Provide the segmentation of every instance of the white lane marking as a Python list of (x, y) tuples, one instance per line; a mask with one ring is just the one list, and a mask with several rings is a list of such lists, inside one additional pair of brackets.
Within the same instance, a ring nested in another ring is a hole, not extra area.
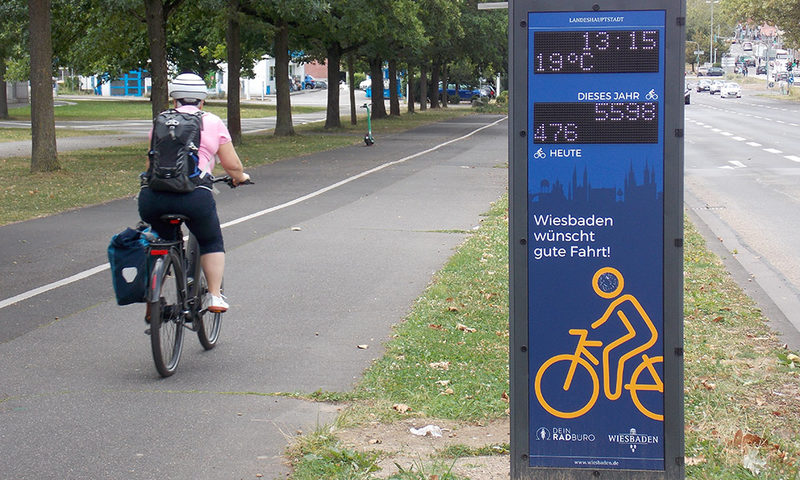
[(782, 151), (774, 148), (766, 148), (762, 150), (769, 153), (777, 154), (782, 153)]
[(721, 135), (726, 136), (733, 136), (733, 133), (727, 132), (728, 131), (726, 131), (719, 132)]
[(746, 165), (739, 161), (729, 161), (728, 163), (733, 164), (731, 165), (720, 166), (719, 168), (724, 169), (731, 169), (746, 168)]
[[(447, 141), (423, 151), (386, 163), (352, 176), (333, 184), (295, 199), (225, 223), (220, 226), (224, 228), (238, 224), (300, 203), (323, 194), (329, 191), (366, 176), (384, 169), (430, 153), (456, 142), (466, 139), (483, 130), (495, 126), (508, 118), (504, 117), (494, 122), (482, 126), (463, 136)], [(108, 262), (71, 276), (31, 290), (0, 301), (0, 309), (19, 302), (78, 281), (111, 268)]]
[(745, 138), (743, 137), (736, 136), (732, 137), (732, 140), (738, 141), (740, 142), (745, 140)]
[(786, 155), (788, 156), (783, 157), (792, 161), (800, 163), (800, 157), (793, 155)]
[(754, 147), (760, 147), (763, 145), (761, 144), (756, 142), (750, 141), (752, 142), (747, 142), (747, 145)]

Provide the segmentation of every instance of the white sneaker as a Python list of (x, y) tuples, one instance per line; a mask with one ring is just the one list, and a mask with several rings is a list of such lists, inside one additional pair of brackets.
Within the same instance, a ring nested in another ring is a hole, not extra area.
[(208, 311), (215, 313), (221, 313), (227, 311), (229, 307), (228, 303), (225, 301), (225, 297), (223, 295), (217, 296), (207, 292), (205, 300), (205, 305)]

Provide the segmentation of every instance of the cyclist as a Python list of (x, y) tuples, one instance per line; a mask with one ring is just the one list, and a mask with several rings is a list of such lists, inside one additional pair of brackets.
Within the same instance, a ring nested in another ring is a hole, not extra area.
[[(153, 191), (144, 184), (139, 194), (138, 205), (140, 217), (151, 226), (162, 239), (173, 240), (174, 228), (159, 218), (165, 214), (180, 214), (188, 217), (187, 226), (197, 239), (200, 249), (201, 263), (208, 285), (208, 294), (203, 304), (211, 312), (224, 312), (230, 307), (221, 292), (225, 260), (223, 239), (215, 202), (211, 188), (202, 185), (187, 193)], [(232, 178), (234, 186), (249, 180), (249, 175), (244, 172), (242, 164), (231, 142), (231, 135), (219, 116), (206, 112), (202, 116), (202, 130), (198, 155), (198, 168), (206, 174), (211, 174), (217, 159), (225, 171)], [(182, 73), (176, 77), (169, 87), (169, 94), (174, 101), (174, 108), (181, 112), (192, 113), (202, 110), (207, 93), (207, 89), (202, 77), (192, 73)]]
[[(624, 287), (624, 278), (619, 271), (611, 267), (603, 267), (596, 272), (593, 279), (593, 288), (596, 294), (602, 298), (612, 300), (603, 315), (591, 324), (591, 329), (597, 329), (609, 320), (616, 325), (615, 330), (619, 334), (620, 325), (612, 320), (619, 320), (624, 334), (613, 341), (606, 344), (602, 354), (603, 358), (603, 364), (604, 390), (607, 397), (612, 400), (618, 399), (622, 392), (622, 386), (625, 364), (628, 360), (647, 350), (656, 343), (659, 334), (652, 321), (636, 297), (630, 294), (620, 295)], [(612, 375), (611, 356), (619, 355), (618, 362)], [(615, 381), (612, 392), (612, 377)]]

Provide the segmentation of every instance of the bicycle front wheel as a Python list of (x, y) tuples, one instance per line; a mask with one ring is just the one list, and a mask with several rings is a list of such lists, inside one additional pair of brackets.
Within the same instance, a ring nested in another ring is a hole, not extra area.
[(162, 377), (171, 376), (177, 368), (181, 356), (184, 330), (183, 325), (183, 300), (181, 284), (182, 271), (178, 265), (178, 260), (174, 253), (171, 253), (157, 261), (152, 280), (157, 281), (157, 295), (151, 303), (151, 310), (150, 331), (152, 351), (156, 369)]
[[(205, 350), (213, 349), (219, 338), (221, 326), (222, 313), (217, 313), (208, 311), (203, 307), (199, 312), (196, 320), (199, 324), (197, 326), (197, 330), (199, 341)], [(204, 300), (208, 289), (205, 275), (200, 268), (198, 287), (196, 291), (201, 302)]]

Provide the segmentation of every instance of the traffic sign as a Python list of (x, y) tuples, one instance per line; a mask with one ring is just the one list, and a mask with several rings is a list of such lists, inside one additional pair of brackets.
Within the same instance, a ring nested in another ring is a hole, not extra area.
[(644, 0), (633, 5), (629, 0), (612, 0), (602, 5), (579, 0), (556, 4), (543, 0), (518, 0), (511, 4), (512, 51), (510, 68), (513, 94), (510, 114), (511, 254), (511, 304), (512, 478), (546, 480), (598, 477), (605, 471), (614, 479), (683, 479), (682, 293), (683, 43), (686, 6), (679, 0)]
[(696, 55), (701, 55), (705, 53), (703, 50), (695, 50), (693, 53)]

